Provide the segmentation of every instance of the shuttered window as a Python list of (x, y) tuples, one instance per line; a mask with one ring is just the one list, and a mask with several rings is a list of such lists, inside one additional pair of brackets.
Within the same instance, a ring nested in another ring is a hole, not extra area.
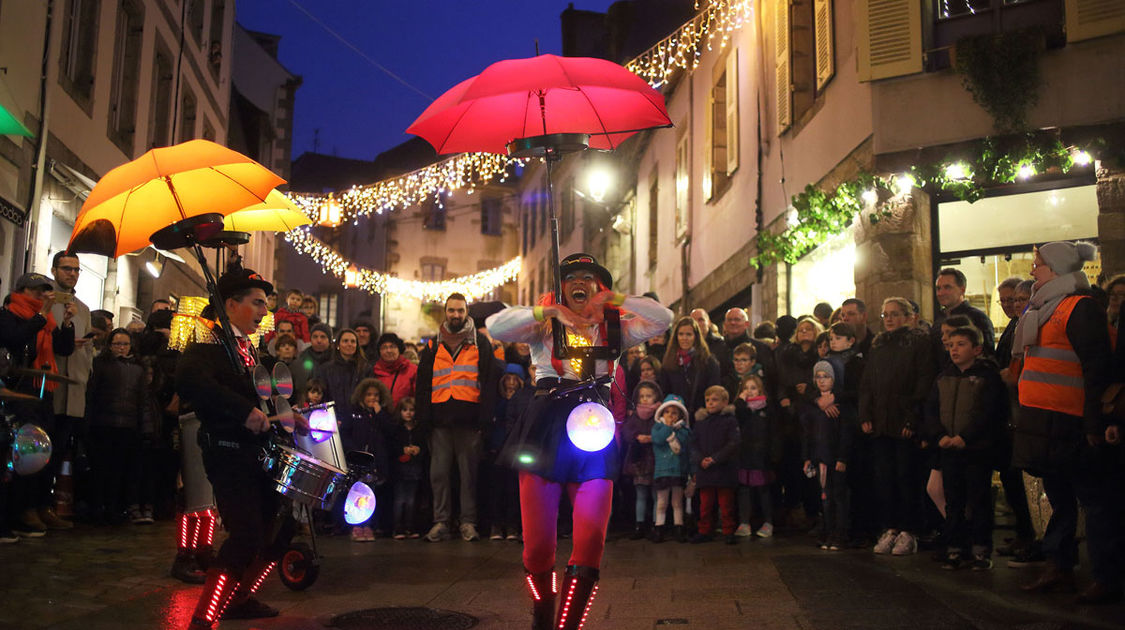
[(726, 156), (725, 172), (728, 176), (732, 175), (739, 165), (739, 98), (738, 49), (736, 48), (731, 50), (726, 62), (725, 81)]
[(1125, 31), (1125, 0), (1065, 0), (1066, 33), (1068, 42), (1074, 42)]
[(814, 0), (815, 53), (816, 57), (816, 90), (821, 90), (834, 74), (834, 37), (832, 0)]
[(792, 124), (791, 97), (790, 36), (789, 17), (789, 0), (777, 0), (775, 11), (775, 85), (777, 124), (777, 135), (782, 133)]
[(921, 11), (920, 0), (857, 0), (858, 32), (858, 77), (860, 81), (868, 81), (922, 72)]

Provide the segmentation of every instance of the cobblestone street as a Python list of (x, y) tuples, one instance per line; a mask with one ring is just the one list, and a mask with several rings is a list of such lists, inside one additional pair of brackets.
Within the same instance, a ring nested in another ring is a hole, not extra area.
[[(671, 628), (745, 629), (928, 628), (1121, 628), (1125, 622), (1125, 605), (1084, 609), (1070, 604), (1068, 594), (1025, 595), (1016, 587), (1037, 569), (1010, 570), (999, 557), (992, 572), (942, 571), (925, 553), (906, 558), (876, 557), (864, 550), (829, 554), (814, 547), (805, 535), (764, 540), (741, 539), (737, 547), (720, 544), (689, 545), (617, 539), (607, 545), (601, 587), (587, 627), (620, 630)], [(0, 547), (1, 628), (99, 630), (126, 628), (184, 628), (201, 587), (185, 585), (168, 576), (175, 532), (170, 522), (149, 527), (83, 528)], [(390, 606), (418, 606), (456, 611), (478, 617), (480, 629), (525, 629), (530, 625), (527, 598), (521, 587), (520, 545), (509, 542), (449, 542), (436, 544), (385, 539), (358, 545), (343, 537), (319, 538), (323, 556), (320, 579), (305, 592), (289, 591), (274, 577), (260, 591), (263, 600), (283, 610), (276, 619), (222, 623), (224, 629), (312, 630), (331, 626), (333, 616), (351, 611)], [(560, 544), (560, 565), (570, 545)]]

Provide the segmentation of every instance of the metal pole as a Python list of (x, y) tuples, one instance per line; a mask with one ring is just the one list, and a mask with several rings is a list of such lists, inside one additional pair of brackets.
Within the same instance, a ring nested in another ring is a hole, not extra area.
[(553, 289), (555, 294), (556, 303), (562, 304), (564, 300), (561, 288), (561, 275), (559, 265), (560, 258), (559, 245), (559, 232), (558, 221), (553, 196), (552, 171), (553, 173), (552, 162), (560, 158), (549, 148), (546, 153), (546, 172), (549, 215), (551, 230), (551, 252), (552, 256), (554, 283)]

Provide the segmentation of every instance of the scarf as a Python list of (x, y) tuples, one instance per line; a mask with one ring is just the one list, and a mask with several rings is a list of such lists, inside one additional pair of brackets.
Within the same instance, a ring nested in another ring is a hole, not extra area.
[(380, 367), (384, 369), (389, 373), (398, 374), (405, 370), (409, 360), (404, 357), (401, 354), (394, 362), (388, 362), (380, 358), (377, 363)]
[(1089, 284), (1084, 272), (1080, 270), (1070, 274), (1062, 275), (1056, 277), (1033, 290), (1027, 309), (1019, 318), (1014, 335), (1011, 353), (1013, 360), (1021, 358), (1028, 346), (1037, 345), (1040, 327), (1048, 321), (1057, 307), (1064, 298), (1082, 289), (1090, 289)]
[(763, 409), (766, 405), (767, 401), (765, 395), (760, 395), (751, 398), (746, 401), (747, 406), (752, 410), (757, 411)]
[[(37, 333), (35, 348), (35, 354), (32, 358), (31, 367), (38, 369), (46, 369), (54, 374), (59, 372), (53, 349), (53, 330), (58, 326), (52, 314), (49, 312), (45, 315), (46, 323)], [(10, 303), (8, 307), (12, 313), (23, 319), (28, 320), (34, 317), (43, 308), (43, 301), (31, 297), (21, 293), (12, 293)], [(46, 386), (47, 391), (54, 391), (59, 384), (55, 381), (47, 381)]]
[(646, 421), (651, 419), (654, 415), (656, 410), (660, 405), (660, 403), (643, 404), (639, 403), (635, 405), (635, 411), (638, 417)]
[(692, 363), (692, 359), (695, 351), (694, 347), (686, 351), (681, 349), (677, 349), (677, 365), (683, 368), (690, 367)]
[(438, 341), (446, 346), (452, 352), (465, 343), (470, 335), (474, 334), (476, 329), (473, 319), (467, 316), (462, 328), (458, 331), (453, 331), (448, 326), (448, 320), (442, 322), (438, 335)]

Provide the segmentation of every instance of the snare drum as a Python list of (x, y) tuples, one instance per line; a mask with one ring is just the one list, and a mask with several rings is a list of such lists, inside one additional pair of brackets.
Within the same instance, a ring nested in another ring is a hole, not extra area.
[(310, 427), (309, 435), (301, 435), (295, 432), (293, 436), (299, 450), (309, 453), (315, 458), (332, 466), (346, 473), (348, 468), (336, 418), (334, 402), (328, 402), (297, 410), (308, 419)]
[(345, 484), (346, 473), (338, 468), (308, 455), (280, 445), (275, 445), (266, 460), (266, 468), (272, 472), (277, 492), (297, 502), (313, 508), (326, 510), (331, 508), (334, 492)]

